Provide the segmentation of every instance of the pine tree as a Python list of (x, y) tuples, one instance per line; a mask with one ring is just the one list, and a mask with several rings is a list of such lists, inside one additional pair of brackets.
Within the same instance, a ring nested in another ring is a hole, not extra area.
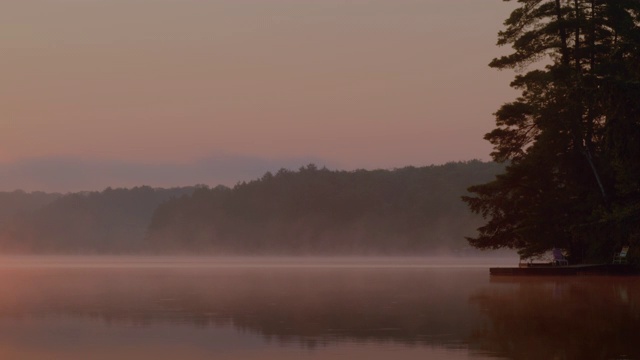
[(499, 69), (515, 69), (520, 71), (511, 85), (522, 93), (516, 100), (505, 104), (495, 113), (497, 127), (484, 137), (494, 145), (492, 156), (496, 161), (508, 163), (504, 173), (490, 183), (474, 186), (468, 190), (475, 195), (463, 197), (473, 211), (482, 214), (488, 222), (479, 229), (479, 236), (467, 240), (478, 248), (515, 248), (524, 256), (536, 255), (556, 246), (567, 249), (574, 263), (606, 257), (623, 242), (638, 241), (638, 227), (631, 224), (640, 221), (640, 38), (640, 0), (518, 0), (519, 6), (504, 23), (505, 27), (498, 35), (498, 45), (511, 45), (513, 53), (493, 60), (489, 66)]

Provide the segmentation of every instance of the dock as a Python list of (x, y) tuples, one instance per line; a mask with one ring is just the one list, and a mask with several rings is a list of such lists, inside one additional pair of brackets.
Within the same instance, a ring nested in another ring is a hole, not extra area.
[(569, 276), (592, 275), (608, 275), (623, 276), (640, 275), (640, 268), (634, 265), (628, 264), (586, 264), (578, 265), (558, 266), (536, 264), (532, 266), (512, 267), (494, 267), (490, 268), (490, 276)]

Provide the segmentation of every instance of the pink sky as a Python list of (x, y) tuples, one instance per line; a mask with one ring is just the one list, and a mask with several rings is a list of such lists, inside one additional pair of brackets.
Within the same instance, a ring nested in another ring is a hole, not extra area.
[(388, 168), (487, 158), (491, 147), (481, 137), (493, 127), (492, 112), (515, 96), (508, 86), (513, 74), (490, 69), (487, 62), (506, 51), (495, 46), (497, 31), (514, 5), (498, 0), (17, 0), (0, 0), (0, 162), (14, 166), (23, 162), (62, 158), (154, 164), (194, 163), (200, 159), (230, 155), (237, 158), (285, 159), (314, 158), (339, 168)]

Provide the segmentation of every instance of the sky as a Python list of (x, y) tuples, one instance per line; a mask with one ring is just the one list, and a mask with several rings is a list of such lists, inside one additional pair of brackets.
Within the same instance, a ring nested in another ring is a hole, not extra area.
[(491, 147), (482, 136), (494, 127), (493, 111), (517, 95), (508, 87), (514, 73), (497, 71), (486, 66), (492, 58), (509, 52), (495, 45), (498, 32), (514, 4), (499, 0), (0, 0), (0, 191), (14, 190), (75, 191), (139, 185), (166, 186), (234, 184), (283, 167), (293, 169), (309, 163), (345, 170), (420, 166), (475, 159), (488, 160)]

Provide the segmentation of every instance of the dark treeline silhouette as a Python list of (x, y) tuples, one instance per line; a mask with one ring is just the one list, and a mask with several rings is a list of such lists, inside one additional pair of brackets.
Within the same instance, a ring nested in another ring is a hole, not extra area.
[(167, 189), (156, 189), (146, 186), (129, 189), (116, 189), (108, 188), (101, 192), (82, 192), (63, 195), (57, 194), (31, 193), (17, 192), (0, 194), (0, 199), (17, 197), (12, 206), (2, 203), (2, 215), (4, 220), (0, 225), (0, 249), (6, 253), (101, 253), (136, 252), (142, 250), (144, 235), (154, 210), (158, 205), (171, 198), (189, 194), (193, 191), (194, 187)]
[(492, 156), (495, 161), (507, 163), (505, 172), (492, 181), (473, 186), (470, 190), (473, 195), (464, 198), (472, 210), (486, 217), (486, 222), (479, 228), (478, 236), (468, 238), (471, 245), (483, 249), (516, 248), (522, 257), (534, 257), (554, 248), (564, 249), (571, 263), (597, 263), (610, 261), (611, 254), (625, 245), (631, 245), (631, 259), (640, 257), (640, 112), (640, 1), (606, 0), (520, 0), (498, 34), (498, 45), (510, 46), (510, 54), (494, 59), (489, 66), (499, 69), (520, 69), (511, 86), (520, 93), (517, 98), (501, 106), (496, 113), (496, 127), (484, 136), (493, 146)]
[(274, 174), (268, 173), (258, 180), (239, 184), (233, 187), (197, 188), (192, 195), (174, 199), (160, 205), (154, 213), (147, 238), (148, 246), (159, 251), (210, 251), (216, 253), (269, 254), (394, 254), (433, 253), (441, 251), (459, 251), (466, 246), (464, 236), (473, 233), (481, 219), (467, 210), (460, 198), (470, 184), (490, 180), (502, 169), (502, 165), (472, 161), (425, 167), (409, 167), (393, 170), (381, 170), (333, 171), (311, 165), (292, 171), (283, 169)]
[(29, 213), (34, 211), (47, 205), (62, 196), (61, 194), (55, 193), (34, 192), (28, 193), (22, 190), (17, 190), (12, 192), (0, 192), (0, 224), (10, 221), (10, 219), (17, 215)]
[(311, 165), (293, 171), (283, 169), (274, 174), (269, 173), (254, 181), (240, 183), (232, 188), (221, 186), (210, 188), (204, 185), (170, 189), (156, 189), (146, 186), (129, 189), (107, 189), (101, 192), (85, 192), (65, 194), (26, 193), (21, 191), (0, 194), (0, 251), (4, 253), (149, 253), (272, 254), (417, 254), (455, 253), (468, 248), (463, 236), (473, 234), (482, 219), (469, 211), (460, 198), (471, 184), (490, 180), (504, 168), (499, 164), (471, 161), (426, 167), (409, 167), (393, 170), (333, 171)]

